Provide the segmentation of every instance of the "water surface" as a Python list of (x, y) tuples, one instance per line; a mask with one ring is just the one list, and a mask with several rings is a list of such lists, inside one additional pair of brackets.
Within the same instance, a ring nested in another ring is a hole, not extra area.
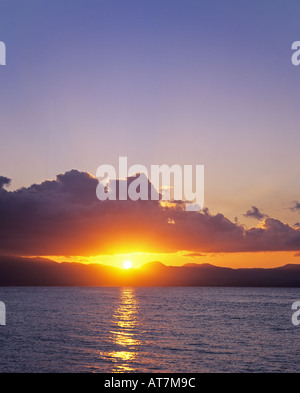
[(291, 306), (294, 301), (299, 299), (299, 289), (291, 288), (206, 288), (200, 287), (138, 288), (32, 287), (1, 287), (0, 300), (5, 302), (7, 310), (6, 326), (0, 326), (0, 372), (276, 372), (300, 372), (300, 328), (293, 325), (291, 321), (292, 311)]

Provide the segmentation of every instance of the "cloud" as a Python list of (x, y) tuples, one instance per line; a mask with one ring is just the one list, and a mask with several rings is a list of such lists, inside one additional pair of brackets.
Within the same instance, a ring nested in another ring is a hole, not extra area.
[(190, 258), (201, 257), (205, 256), (207, 255), (199, 252), (190, 252), (182, 255), (184, 257), (192, 257)]
[[(207, 208), (199, 212), (186, 212), (184, 203), (163, 203), (156, 201), (107, 200), (99, 201), (96, 196), (98, 180), (90, 174), (73, 170), (57, 176), (55, 180), (47, 181), (14, 191), (10, 191), (0, 188), (0, 251), (7, 254), (26, 255), (92, 255), (134, 252), (170, 252), (201, 253), (266, 251), (300, 251), (300, 229), (292, 227), (273, 218), (266, 217), (260, 226), (248, 229), (236, 222), (233, 222), (220, 213), (212, 215)], [(9, 179), (5, 178), (1, 183), (7, 185)]]
[(11, 181), (9, 178), (2, 176), (0, 176), (0, 189), (4, 187), (5, 186), (10, 185)]
[(261, 220), (267, 217), (269, 217), (268, 216), (260, 212), (258, 208), (254, 206), (252, 206), (250, 210), (249, 210), (243, 215), (246, 217), (250, 218), (254, 218), (258, 220)]
[(294, 206), (291, 207), (290, 210), (296, 212), (300, 212), (300, 202), (296, 201), (294, 201)]

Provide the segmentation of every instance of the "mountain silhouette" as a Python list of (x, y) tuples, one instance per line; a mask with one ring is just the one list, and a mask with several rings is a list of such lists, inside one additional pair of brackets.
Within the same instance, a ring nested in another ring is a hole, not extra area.
[(269, 287), (300, 287), (300, 265), (290, 264), (275, 268), (240, 268), (236, 269), (225, 267), (218, 267), (207, 263), (203, 264), (188, 263), (182, 266), (167, 266), (158, 261), (149, 262), (139, 268), (126, 270), (114, 267), (97, 264), (85, 264), (70, 262), (57, 263), (49, 259), (41, 258), (7, 257), (3, 255), (0, 259), (0, 286), (206, 286)]

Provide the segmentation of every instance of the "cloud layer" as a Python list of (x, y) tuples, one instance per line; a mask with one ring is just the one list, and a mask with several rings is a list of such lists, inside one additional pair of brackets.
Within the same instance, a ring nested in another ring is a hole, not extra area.
[(250, 229), (230, 220), (220, 213), (213, 215), (206, 209), (200, 212), (186, 212), (184, 203), (162, 204), (158, 201), (99, 201), (96, 196), (97, 179), (87, 173), (73, 170), (57, 176), (56, 180), (48, 181), (15, 191), (8, 191), (3, 187), (9, 184), (9, 178), (0, 177), (0, 252), (21, 255), (97, 255), (103, 253), (146, 251), (151, 252), (175, 252), (184, 250), (191, 253), (212, 252), (282, 251), (300, 251), (300, 229), (296, 229), (273, 218), (267, 217), (252, 207), (251, 212), (258, 218), (265, 218), (259, 226)]

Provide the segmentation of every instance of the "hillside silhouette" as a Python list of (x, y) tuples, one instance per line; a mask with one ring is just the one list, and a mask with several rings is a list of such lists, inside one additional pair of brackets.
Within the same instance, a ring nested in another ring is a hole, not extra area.
[(205, 264), (188, 263), (182, 266), (167, 266), (158, 261), (150, 262), (137, 269), (126, 270), (100, 264), (58, 263), (48, 259), (36, 258), (0, 257), (0, 286), (207, 286), (270, 287), (300, 287), (300, 265), (290, 264), (275, 268), (240, 268), (236, 269)]

